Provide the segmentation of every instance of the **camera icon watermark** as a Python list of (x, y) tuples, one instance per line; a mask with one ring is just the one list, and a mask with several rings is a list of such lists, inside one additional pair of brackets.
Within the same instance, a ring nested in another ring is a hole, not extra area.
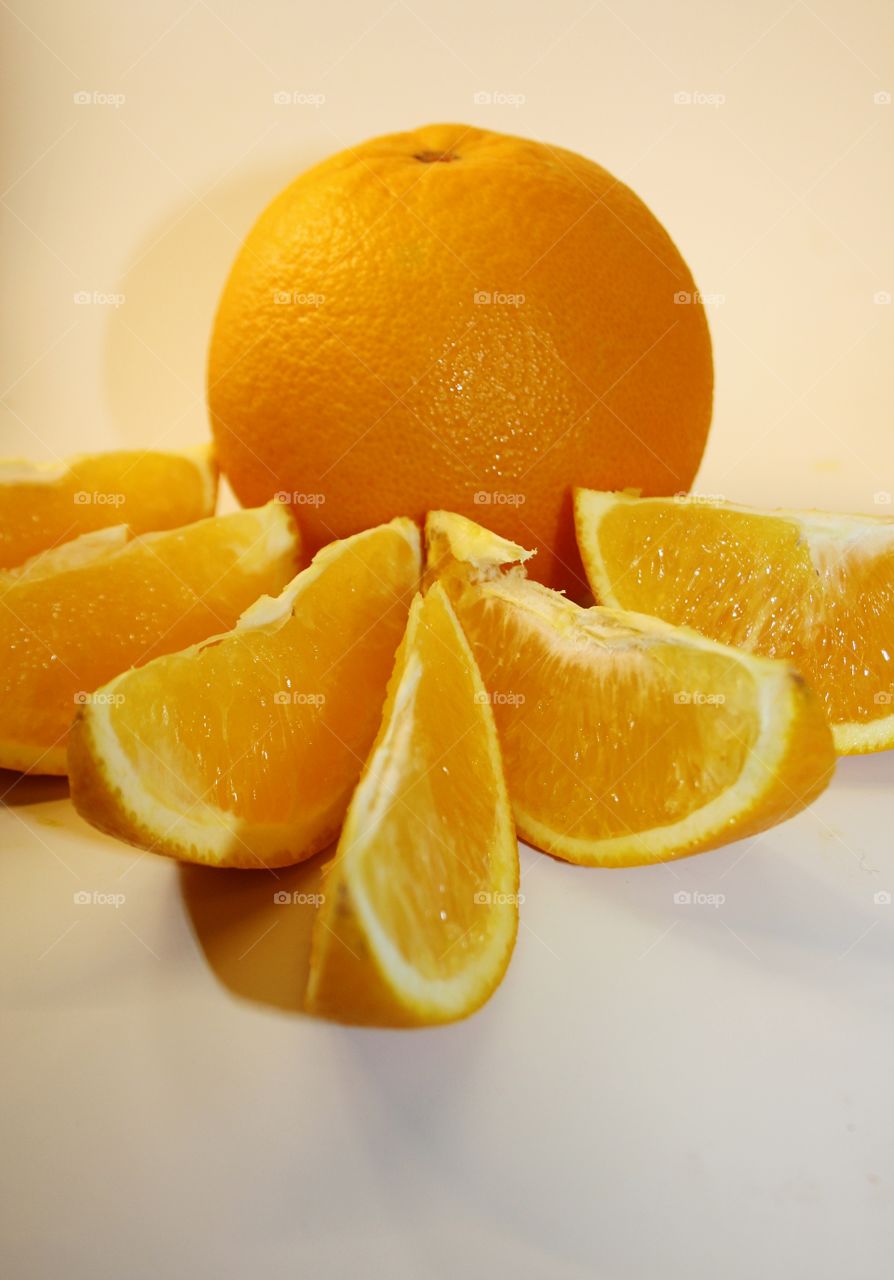
[(875, 705), (884, 706), (889, 706), (894, 705), (894, 693), (887, 691), (879, 691), (874, 694), (873, 700)]
[(326, 94), (296, 90), (280, 90), (273, 93), (273, 103), (278, 106), (307, 106), (318, 109), (326, 103)]
[(706, 307), (723, 305), (726, 300), (726, 295), (718, 292), (707, 293), (697, 290), (692, 291), (681, 290), (674, 292), (673, 299), (674, 305), (701, 305)]
[(717, 108), (725, 104), (727, 99), (725, 94), (717, 92), (707, 92), (700, 90), (680, 90), (673, 93), (673, 105), (698, 106), (709, 106)]
[(87, 705), (110, 706), (119, 706), (125, 703), (125, 694), (102, 690), (91, 692), (81, 690), (75, 693), (73, 697), (74, 705), (83, 706)]
[(873, 501), (876, 506), (888, 506), (892, 504), (892, 493), (889, 491), (878, 491), (873, 494)]
[(273, 695), (273, 704), (278, 706), (293, 705), (320, 708), (324, 706), (326, 701), (326, 694), (319, 692), (311, 692), (288, 690), (278, 690)]
[(299, 891), (292, 891), (280, 890), (273, 893), (273, 905), (308, 905), (317, 908), (325, 903), (325, 895), (321, 893), (307, 893)]
[(326, 299), (324, 294), (313, 292), (305, 292), (298, 290), (274, 290), (272, 295), (274, 305), (284, 306), (284, 305), (316, 308), (324, 306)]
[(672, 496), (675, 502), (693, 505), (700, 505), (711, 506), (722, 505), (726, 500), (725, 495), (717, 494), (692, 493), (682, 490), (677, 492)]
[(103, 906), (110, 906), (117, 910), (126, 902), (126, 895), (122, 893), (107, 893), (96, 890), (90, 891), (74, 891), (73, 898), (74, 904), (80, 906), (98, 905)]
[(878, 90), (873, 93), (873, 101), (875, 105), (887, 106), (892, 104), (892, 95), (890, 91), (884, 90)]
[(480, 106), (484, 105), (509, 106), (517, 108), (525, 104), (526, 100), (526, 95), (519, 93), (509, 93), (498, 90), (489, 91), (481, 90), (473, 93), (473, 103)]
[(487, 305), (517, 307), (524, 305), (527, 296), (522, 293), (515, 293), (477, 289), (473, 293), (473, 304), (478, 305)]
[(275, 502), (285, 505), (308, 506), (322, 506), (327, 499), (323, 493), (310, 493), (298, 491), (278, 491), (272, 496)]
[(522, 506), (526, 501), (526, 495), (521, 493), (509, 493), (501, 491), (476, 491), (473, 496), (474, 505), (515, 506)]
[(726, 699), (724, 694), (710, 693), (699, 690), (679, 690), (673, 694), (673, 700), (676, 705), (713, 706), (721, 706), (725, 704)]
[(883, 306), (888, 306), (892, 304), (892, 293), (887, 290), (876, 290), (873, 295), (873, 301), (874, 305)]
[(873, 901), (875, 905), (889, 906), (892, 905), (892, 893), (887, 890), (879, 890), (874, 893), (873, 897)]
[(126, 295), (119, 293), (110, 293), (97, 290), (90, 291), (83, 290), (73, 293), (73, 301), (75, 305), (82, 306), (111, 306), (117, 309), (125, 303)]
[(498, 690), (493, 691), (479, 690), (474, 695), (474, 702), (479, 705), (506, 706), (520, 706), (524, 704), (526, 699), (524, 693)]
[(73, 93), (73, 101), (75, 105), (80, 106), (94, 105), (103, 106), (110, 106), (117, 110), (126, 103), (126, 95), (119, 93), (112, 93), (100, 91), (89, 91), (81, 90)]
[(87, 505), (93, 505), (117, 507), (123, 505), (126, 500), (126, 495), (120, 492), (76, 491), (73, 496), (73, 503), (78, 506)]
[(717, 909), (726, 902), (726, 895), (721, 893), (706, 893), (699, 891), (680, 890), (674, 893), (673, 900), (675, 905), (700, 905), (709, 906)]

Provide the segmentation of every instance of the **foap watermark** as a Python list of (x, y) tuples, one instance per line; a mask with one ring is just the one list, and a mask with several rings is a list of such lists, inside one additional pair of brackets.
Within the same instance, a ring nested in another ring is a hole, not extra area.
[(276, 491), (273, 500), (284, 505), (309, 506), (322, 506), (325, 502), (325, 495), (321, 493), (312, 493), (297, 491)]
[(76, 491), (72, 499), (74, 504), (79, 506), (91, 505), (117, 507), (123, 505), (127, 496), (119, 492), (89, 491)]
[(117, 109), (124, 105), (126, 101), (126, 95), (119, 93), (113, 93), (95, 90), (91, 91), (81, 90), (73, 93), (73, 101), (76, 106), (102, 106)]
[(892, 293), (887, 290), (876, 290), (873, 294), (873, 304), (879, 306), (888, 306), (892, 304)]
[(878, 491), (873, 494), (873, 503), (878, 506), (887, 506), (892, 505), (892, 493), (889, 491)]
[(673, 105), (700, 106), (708, 106), (717, 108), (725, 104), (727, 99), (725, 94), (718, 92), (708, 92), (701, 90), (680, 90), (673, 93)]
[(878, 90), (873, 93), (873, 101), (875, 105), (884, 106), (889, 106), (892, 102), (892, 95), (890, 91), (886, 90)]
[(882, 906), (892, 906), (892, 893), (888, 890), (878, 890), (873, 895), (873, 901), (875, 905)]
[(485, 305), (519, 307), (525, 304), (526, 294), (505, 292), (497, 290), (493, 291), (480, 289), (473, 292), (473, 304), (478, 305)]
[(497, 691), (479, 691), (475, 693), (474, 698), (475, 703), (480, 705), (503, 706), (522, 706), (525, 702), (525, 695), (521, 693), (495, 690)]
[(673, 501), (684, 504), (712, 506), (723, 504), (726, 500), (724, 495), (720, 494), (709, 494), (693, 492), (692, 493), (680, 490), (673, 495)]
[(315, 308), (323, 306), (326, 300), (325, 295), (313, 292), (304, 292), (297, 290), (273, 290), (273, 305), (286, 305)]
[(879, 691), (874, 694), (873, 700), (875, 705), (886, 706), (894, 705), (894, 694), (890, 691)]
[(525, 104), (527, 100), (525, 94), (507, 92), (499, 90), (481, 90), (473, 93), (473, 104), (481, 106), (508, 106), (517, 108)]
[(325, 706), (326, 698), (324, 693), (287, 690), (278, 690), (273, 695), (273, 703), (280, 706), (289, 705), (301, 705), (319, 708)]
[(97, 290), (83, 290), (73, 293), (73, 301), (76, 306), (111, 306), (117, 308), (125, 304), (126, 295), (122, 293), (109, 293)]
[(512, 493), (500, 491), (477, 491), (473, 496), (474, 505), (515, 506), (525, 505), (526, 495), (521, 493)]
[(673, 698), (674, 703), (678, 705), (711, 706), (722, 706), (725, 702), (725, 694), (709, 693), (698, 690), (681, 690), (674, 693)]
[(102, 690), (91, 692), (81, 690), (75, 693), (73, 699), (75, 705), (82, 706), (88, 705), (105, 706), (119, 706), (125, 703), (125, 694)]
[(502, 905), (522, 905), (525, 901), (525, 896), (522, 892), (516, 893), (479, 891), (474, 894), (473, 900), (475, 905), (497, 906)]
[(726, 295), (718, 292), (708, 293), (697, 290), (691, 291), (681, 290), (675, 292), (673, 296), (674, 305), (686, 305), (721, 306), (726, 302)]
[(318, 109), (326, 103), (326, 95), (322, 93), (299, 90), (280, 90), (273, 93), (273, 103), (278, 106), (307, 106)]
[(126, 895), (122, 893), (109, 893), (96, 890), (88, 891), (83, 890), (73, 892), (73, 904), (80, 906), (110, 906), (117, 910), (126, 902)]
[(321, 893), (309, 893), (298, 891), (279, 890), (273, 893), (273, 905), (297, 905), (319, 907), (325, 902), (325, 895)]
[(680, 890), (674, 893), (673, 898), (674, 904), (681, 905), (709, 906), (717, 909), (726, 902), (726, 895), (722, 893), (706, 893), (699, 891)]

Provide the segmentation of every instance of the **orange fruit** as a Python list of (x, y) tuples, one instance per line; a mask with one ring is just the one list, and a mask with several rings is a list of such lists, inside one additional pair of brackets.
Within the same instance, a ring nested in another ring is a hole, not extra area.
[(73, 457), (56, 463), (41, 464), (16, 460), (0, 461), (0, 570), (18, 565), (39, 552), (98, 529), (125, 523), (135, 533), (175, 528), (213, 514), (217, 488), (217, 469), (209, 447), (186, 452), (122, 451)]
[(620, 866), (658, 862), (696, 853), (757, 833), (805, 807), (828, 783), (835, 761), (831, 735), (816, 697), (789, 664), (747, 654), (645, 615), (604, 608), (584, 608), (526, 578), (521, 564), (530, 555), (454, 514), (437, 512), (428, 517), (429, 574), (439, 575), (450, 594), (477, 661), (493, 707), (517, 829), (524, 840), (560, 858), (585, 865)]
[(507, 968), (518, 928), (518, 854), (494, 724), (482, 681), (459, 623), (443, 590), (437, 586), (414, 602), (390, 684), (381, 727), (349, 807), (339, 845), (322, 883), (322, 902), (314, 922), (306, 1009), (340, 1021), (390, 1026), (411, 1026), (452, 1021), (471, 1014), (492, 994)]
[(235, 867), (286, 865), (304, 859), (330, 842), (336, 834), (377, 727), (389, 675), (420, 574), (419, 530), (410, 520), (401, 519), (326, 547), (275, 599), (263, 597), (243, 614), (235, 629), (121, 675), (79, 712), (68, 749), (72, 798), (80, 813), (96, 826), (130, 842), (183, 860)]
[(274, 200), (249, 234), (226, 283), (211, 337), (208, 402), (221, 465), (242, 503), (257, 504), (279, 491), (292, 495), (307, 544), (314, 547), (403, 513), (422, 521), (427, 510), (442, 507), (485, 519), (496, 532), (540, 549), (533, 574), (548, 585), (585, 590), (573, 529), (571, 487), (636, 485), (656, 495), (688, 488), (700, 462), (711, 416), (712, 362), (707, 322), (689, 270), (663, 226), (634, 193), (600, 166), (562, 148), (461, 125), (443, 124), (377, 138), (339, 153), (301, 175)]
[(278, 590), (294, 573), (299, 545), (298, 532), (285, 507), (273, 502), (266, 507), (196, 522), (183, 528), (133, 537), (125, 526), (94, 532), (34, 557), (18, 569), (0, 574), (0, 700), (4, 713), (0, 741), (0, 767), (57, 775), (66, 772), (66, 735), (78, 706), (90, 701), (96, 689), (126, 668), (175, 650), (235, 623), (240, 613), (264, 591)]
[(612, 606), (644, 610), (745, 650), (792, 661), (818, 693), (841, 755), (894, 748), (894, 519), (809, 511), (767, 511), (695, 500), (641, 500), (625, 494), (580, 491), (576, 496), (577, 529), (582, 553), (595, 597)]

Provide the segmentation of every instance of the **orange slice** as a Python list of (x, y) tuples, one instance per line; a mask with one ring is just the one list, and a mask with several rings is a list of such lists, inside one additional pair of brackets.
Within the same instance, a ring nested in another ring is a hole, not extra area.
[(498, 986), (508, 964), (517, 931), (518, 855), (494, 723), (481, 677), (446, 594), (438, 586), (414, 602), (392, 678), (379, 733), (349, 807), (342, 835), (322, 886), (324, 899), (315, 918), (306, 1006), (310, 1012), (341, 1021), (390, 1026), (412, 1026), (453, 1021), (474, 1012)]
[(449, 591), (481, 671), (493, 707), (517, 827), (524, 840), (565, 860), (588, 865), (617, 866), (657, 862), (700, 852), (763, 830), (803, 808), (826, 786), (835, 763), (831, 735), (816, 698), (791, 666), (729, 648), (647, 616), (602, 608), (585, 609), (527, 579), (520, 563), (530, 554), (452, 513), (434, 512), (428, 518), (429, 575), (439, 575)]
[(93, 824), (132, 843), (181, 859), (237, 868), (296, 863), (330, 842), (337, 833), (365, 757), (376, 732), (390, 672), (420, 574), (420, 532), (410, 520), (400, 519), (328, 546), (274, 599), (264, 597), (244, 614), (233, 630), (119, 676), (80, 711), (69, 749), (71, 792), (77, 809)]
[(217, 492), (217, 469), (210, 446), (183, 452), (123, 451), (73, 457), (56, 463), (42, 464), (16, 460), (0, 461), (0, 569), (16, 566), (37, 553), (94, 530), (124, 524), (136, 533), (171, 529), (212, 515)]
[(123, 526), (89, 534), (34, 557), (16, 570), (0, 573), (0, 704), (3, 708), (0, 748), (0, 767), (62, 775), (66, 770), (66, 736), (75, 711), (103, 684), (124, 669), (177, 649), (234, 624), (240, 613), (264, 591), (278, 590), (294, 573), (299, 545), (298, 532), (285, 507), (273, 502), (262, 508), (200, 521), (180, 529), (135, 537)]
[(766, 511), (689, 499), (638, 499), (625, 494), (578, 490), (575, 499), (577, 533), (582, 557), (595, 596), (605, 604), (648, 612), (744, 650), (792, 661), (817, 692), (832, 727), (836, 750), (845, 755), (894, 748), (894, 519), (818, 512)]

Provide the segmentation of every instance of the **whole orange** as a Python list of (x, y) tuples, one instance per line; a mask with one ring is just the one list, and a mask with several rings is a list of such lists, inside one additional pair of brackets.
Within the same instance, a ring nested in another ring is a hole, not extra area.
[(278, 492), (290, 495), (310, 548), (405, 513), (420, 520), (432, 507), (458, 511), (537, 551), (531, 575), (577, 594), (585, 585), (572, 530), (571, 488), (639, 488), (649, 496), (689, 489), (699, 464), (710, 423), (713, 381), (710, 337), (690, 271), (666, 231), (634, 192), (593, 162), (562, 148), (460, 125), (435, 125), (375, 139), (339, 153), (301, 175), (272, 202), (249, 234), (227, 281), (214, 325), (209, 364), (209, 405), (220, 462), (241, 502), (256, 506)]

